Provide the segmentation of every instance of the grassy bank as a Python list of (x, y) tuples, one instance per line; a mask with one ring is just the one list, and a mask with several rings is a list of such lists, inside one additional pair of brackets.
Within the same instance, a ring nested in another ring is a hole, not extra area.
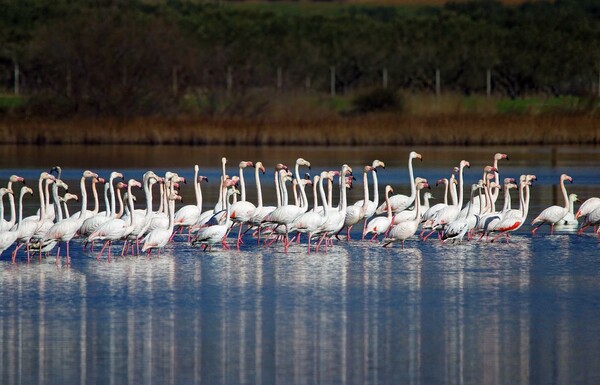
[[(582, 98), (568, 97), (554, 98), (532, 97), (519, 99), (489, 98), (482, 96), (411, 94), (397, 96), (376, 92), (366, 98), (355, 95), (332, 97), (320, 95), (280, 95), (276, 98), (259, 95), (245, 96), (242, 101), (224, 98), (211, 102), (209, 111), (202, 100), (188, 101), (191, 107), (185, 117), (165, 118), (101, 119), (87, 118), (45, 118), (15, 113), (0, 116), (0, 144), (171, 144), (207, 145), (216, 144), (263, 145), (453, 145), (599, 144), (600, 140), (599, 100), (595, 98)], [(4, 104), (23, 105), (23, 101), (8, 99)]]
[(427, 117), (378, 114), (363, 117), (339, 118), (313, 122), (273, 121), (246, 121), (230, 119), (138, 119), (125, 121), (109, 120), (69, 120), (65, 121), (5, 120), (0, 122), (0, 143), (7, 144), (178, 144), (205, 145), (214, 144), (247, 145), (426, 145), (575, 144), (600, 144), (600, 121), (592, 116), (575, 116), (553, 115), (522, 116), (440, 115)]

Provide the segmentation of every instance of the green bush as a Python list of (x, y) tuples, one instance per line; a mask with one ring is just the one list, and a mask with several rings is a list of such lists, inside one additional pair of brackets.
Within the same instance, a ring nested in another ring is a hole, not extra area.
[(382, 88), (375, 88), (357, 95), (352, 101), (352, 112), (362, 114), (379, 111), (401, 111), (403, 106), (402, 101), (398, 94), (393, 90)]

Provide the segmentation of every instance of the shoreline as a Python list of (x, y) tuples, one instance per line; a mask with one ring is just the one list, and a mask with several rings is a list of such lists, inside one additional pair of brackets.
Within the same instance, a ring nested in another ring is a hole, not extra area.
[(552, 114), (528, 115), (483, 115), (467, 114), (420, 116), (392, 114), (375, 114), (357, 117), (342, 117), (317, 120), (295, 120), (220, 118), (138, 118), (126, 120), (108, 119), (80, 119), (58, 120), (26, 119), (0, 119), (0, 144), (57, 145), (245, 145), (253, 146), (284, 145), (338, 146), (389, 145), (451, 146), (536, 145), (595, 145), (600, 143), (600, 119), (592, 115), (556, 115)]

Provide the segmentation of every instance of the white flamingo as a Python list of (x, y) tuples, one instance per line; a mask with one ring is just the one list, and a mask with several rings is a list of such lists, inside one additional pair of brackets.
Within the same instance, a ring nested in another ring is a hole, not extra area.
[(433, 230), (425, 239), (435, 231), (439, 230), (443, 230), (447, 225), (457, 219), (460, 213), (462, 207), (463, 201), (464, 189), (463, 191), (464, 181), (463, 172), (465, 167), (470, 168), (470, 163), (465, 160), (461, 160), (459, 168), (459, 184), (458, 201), (456, 205), (449, 205), (443, 208), (436, 213), (432, 226)]
[(241, 237), (244, 224), (250, 222), (257, 207), (253, 203), (246, 200), (246, 195), (245, 182), (243, 170), (247, 167), (254, 167), (253, 163), (249, 161), (242, 161), (239, 165), (240, 189), (241, 193), (240, 200), (234, 203), (230, 208), (230, 218), (234, 223), (239, 225), (236, 247), (239, 249), (242, 242)]
[(389, 231), (387, 237), (383, 241), (383, 247), (388, 247), (391, 243), (399, 241), (402, 243), (402, 248), (404, 249), (405, 240), (416, 234), (421, 220), (421, 210), (419, 190), (429, 187), (428, 183), (422, 182), (416, 185), (417, 191), (417, 196), (416, 194), (417, 204), (415, 205), (414, 218), (395, 224)]
[(564, 218), (567, 214), (569, 210), (569, 199), (564, 182), (568, 181), (572, 183), (573, 179), (566, 174), (562, 174), (560, 178), (560, 185), (564, 200), (564, 206), (556, 206), (558, 205), (551, 206), (542, 211), (531, 223), (533, 225), (539, 224), (531, 231), (534, 236), (539, 227), (546, 223), (551, 225), (551, 234), (553, 234), (554, 229), (554, 225)]
[[(213, 244), (221, 243), (223, 249), (230, 249), (226, 242), (226, 236), (232, 224), (230, 217), (230, 198), (235, 194), (240, 192), (235, 188), (232, 180), (225, 180), (222, 185), (222, 189), (225, 196), (224, 201), (226, 214), (224, 223), (215, 222), (214, 224), (200, 229), (192, 241), (193, 246), (201, 245), (204, 251), (210, 251)], [(219, 213), (215, 213), (216, 216)]]
[(88, 178), (98, 177), (98, 175), (88, 170), (85, 170), (80, 181), (81, 195), (82, 195), (81, 204), (81, 210), (80, 217), (76, 219), (70, 218), (64, 219), (52, 226), (44, 236), (43, 243), (52, 242), (57, 242), (59, 246), (56, 258), (56, 262), (58, 265), (58, 260), (60, 253), (60, 242), (65, 242), (67, 251), (66, 252), (67, 264), (70, 265), (70, 259), (69, 242), (74, 237), (86, 218), (87, 212), (86, 208), (87, 206), (87, 194), (85, 188), (85, 179)]
[(523, 175), (520, 179), (519, 188), (520, 216), (510, 215), (505, 215), (501, 221), (495, 225), (495, 226), (491, 231), (498, 233), (491, 241), (491, 243), (502, 237), (505, 237), (506, 241), (509, 242), (511, 232), (517, 231), (525, 222), (528, 214), (529, 200), (529, 187), (531, 184), (531, 180), (535, 179), (535, 176), (531, 176), (534, 178), (528, 178), (528, 176)]
[[(364, 198), (361, 205), (352, 205), (347, 207), (346, 214), (344, 222), (344, 226), (347, 230), (347, 234), (346, 239), (350, 241), (350, 232), (353, 226), (365, 219), (369, 205), (370, 199), (369, 201), (368, 178), (368, 173), (374, 169), (373, 167), (368, 165), (364, 167), (363, 174), (363, 186)], [(373, 204), (374, 208), (376, 206)]]
[(322, 180), (329, 177), (329, 173), (325, 171), (318, 176), (315, 176), (313, 180), (313, 190), (314, 206), (313, 210), (306, 212), (295, 219), (291, 226), (292, 228), (300, 233), (308, 233), (308, 252), (310, 255), (311, 249), (311, 240), (316, 232), (318, 231), (325, 222), (327, 218), (327, 204), (323, 206), (324, 210), (320, 212), (317, 211), (318, 206), (317, 184), (320, 192), (322, 201), (326, 200), (325, 194), (322, 182)]
[[(422, 161), (422, 155), (413, 151), (409, 153), (408, 162), (408, 166), (410, 182), (411, 194), (410, 196), (399, 194), (393, 196), (389, 198), (389, 205), (391, 205), (392, 212), (396, 213), (404, 210), (411, 206), (414, 203), (416, 195), (416, 188), (415, 181), (413, 173), (413, 159), (418, 159)], [(385, 213), (387, 203), (379, 206), (375, 213), (380, 214)]]
[[(389, 193), (393, 192), (393, 188), (388, 184), (385, 189), (385, 199), (387, 204), (386, 208), (387, 212), (387, 216), (382, 216), (376, 217), (372, 219), (368, 222), (365, 235), (370, 233), (374, 234), (370, 241), (377, 239), (380, 234), (385, 234), (389, 228), (392, 222), (392, 206), (389, 201), (390, 201)], [(415, 189), (416, 192), (416, 186)]]
[(188, 228), (188, 241), (189, 243), (191, 234), (190, 233), (189, 228), (194, 225), (199, 221), (202, 214), (202, 206), (203, 200), (200, 185), (201, 178), (207, 180), (206, 177), (198, 175), (199, 171), (199, 165), (194, 165), (194, 188), (196, 201), (196, 205), (186, 205), (182, 207), (175, 213), (174, 220), (175, 226), (179, 226), (181, 229)]
[(181, 199), (181, 197), (175, 193), (174, 187), (174, 183), (178, 182), (179, 178), (177, 174), (173, 173), (168, 173), (165, 177), (165, 190), (167, 194), (167, 202), (166, 206), (168, 221), (167, 228), (158, 227), (149, 232), (145, 237), (143, 241), (144, 243), (142, 248), (142, 252), (147, 252), (150, 256), (152, 249), (156, 249), (159, 257), (160, 255), (160, 251), (168, 242), (172, 235), (174, 228), (174, 222), (175, 200)]
[[(20, 224), (23, 218), (23, 199), (24, 195), (29, 193), (33, 195), (33, 191), (27, 186), (23, 186), (20, 191), (19, 204), (19, 220), (17, 224), (15, 229), (10, 230), (0, 231), (0, 254), (9, 247), (16, 242), (19, 237), (20, 233)], [(6, 193), (13, 194), (12, 190), (6, 189), (1, 189), (0, 195), (4, 195)], [(16, 247), (12, 255), (13, 262), (15, 261), (16, 253)]]

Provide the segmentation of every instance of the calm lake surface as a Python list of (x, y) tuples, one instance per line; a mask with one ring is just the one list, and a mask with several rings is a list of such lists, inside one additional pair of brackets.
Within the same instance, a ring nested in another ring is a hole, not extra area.
[[(410, 384), (599, 384), (600, 380), (600, 242), (592, 233), (581, 236), (571, 233), (550, 234), (544, 226), (534, 238), (527, 224), (508, 243), (467, 242), (455, 245), (409, 239), (404, 250), (397, 245), (387, 249), (360, 239), (360, 229), (353, 230), (354, 241), (339, 241), (328, 252), (307, 254), (305, 240), (284, 253), (282, 245), (257, 246), (249, 233), (241, 250), (222, 251), (218, 246), (206, 254), (186, 244), (186, 236), (179, 236), (157, 257), (118, 257), (109, 262), (82, 251), (79, 239), (71, 243), (72, 266), (56, 265), (54, 257), (28, 260), (21, 253), (13, 265), (8, 248), (0, 259), (0, 383), (14, 384)], [(79, 194), (78, 179), (85, 168), (107, 177), (112, 169), (139, 180), (148, 168), (160, 174), (170, 169), (192, 179), (194, 163), (210, 181), (202, 187), (206, 209), (216, 202), (221, 156), (228, 157), (228, 174), (236, 174), (239, 160), (262, 161), (269, 172), (261, 177), (266, 203), (274, 204), (272, 167), (279, 161), (292, 167), (298, 156), (312, 162), (312, 174), (350, 164), (359, 182), (349, 194), (349, 203), (361, 199), (362, 166), (380, 158), (387, 166), (378, 173), (381, 197), (386, 184), (392, 184), (396, 193), (409, 193), (407, 158), (412, 148), (263, 147), (20, 147), (2, 147), (0, 177), (3, 184), (12, 173), (24, 176), (37, 195), (38, 174), (60, 164), (71, 192)], [(583, 199), (600, 195), (600, 148), (590, 147), (517, 147), (481, 148), (426, 147), (413, 149), (423, 154), (423, 162), (415, 162), (415, 175), (427, 178), (433, 185), (464, 158), (472, 163), (464, 178), (470, 184), (476, 182), (496, 151), (509, 154), (510, 160), (500, 162), (501, 177), (517, 177), (524, 173), (538, 175), (533, 187), (528, 222), (544, 208), (561, 200), (558, 180), (561, 173), (572, 175), (574, 183), (566, 187)], [(249, 200), (257, 201), (253, 172), (245, 172)], [(186, 204), (194, 204), (193, 187), (188, 184), (181, 189)], [(34, 212), (39, 199), (27, 197), (25, 216)], [(441, 202), (443, 189), (432, 187), (432, 193)], [(144, 206), (143, 194), (136, 191), (138, 207)], [(518, 206), (517, 195), (513, 194), (513, 206)]]

